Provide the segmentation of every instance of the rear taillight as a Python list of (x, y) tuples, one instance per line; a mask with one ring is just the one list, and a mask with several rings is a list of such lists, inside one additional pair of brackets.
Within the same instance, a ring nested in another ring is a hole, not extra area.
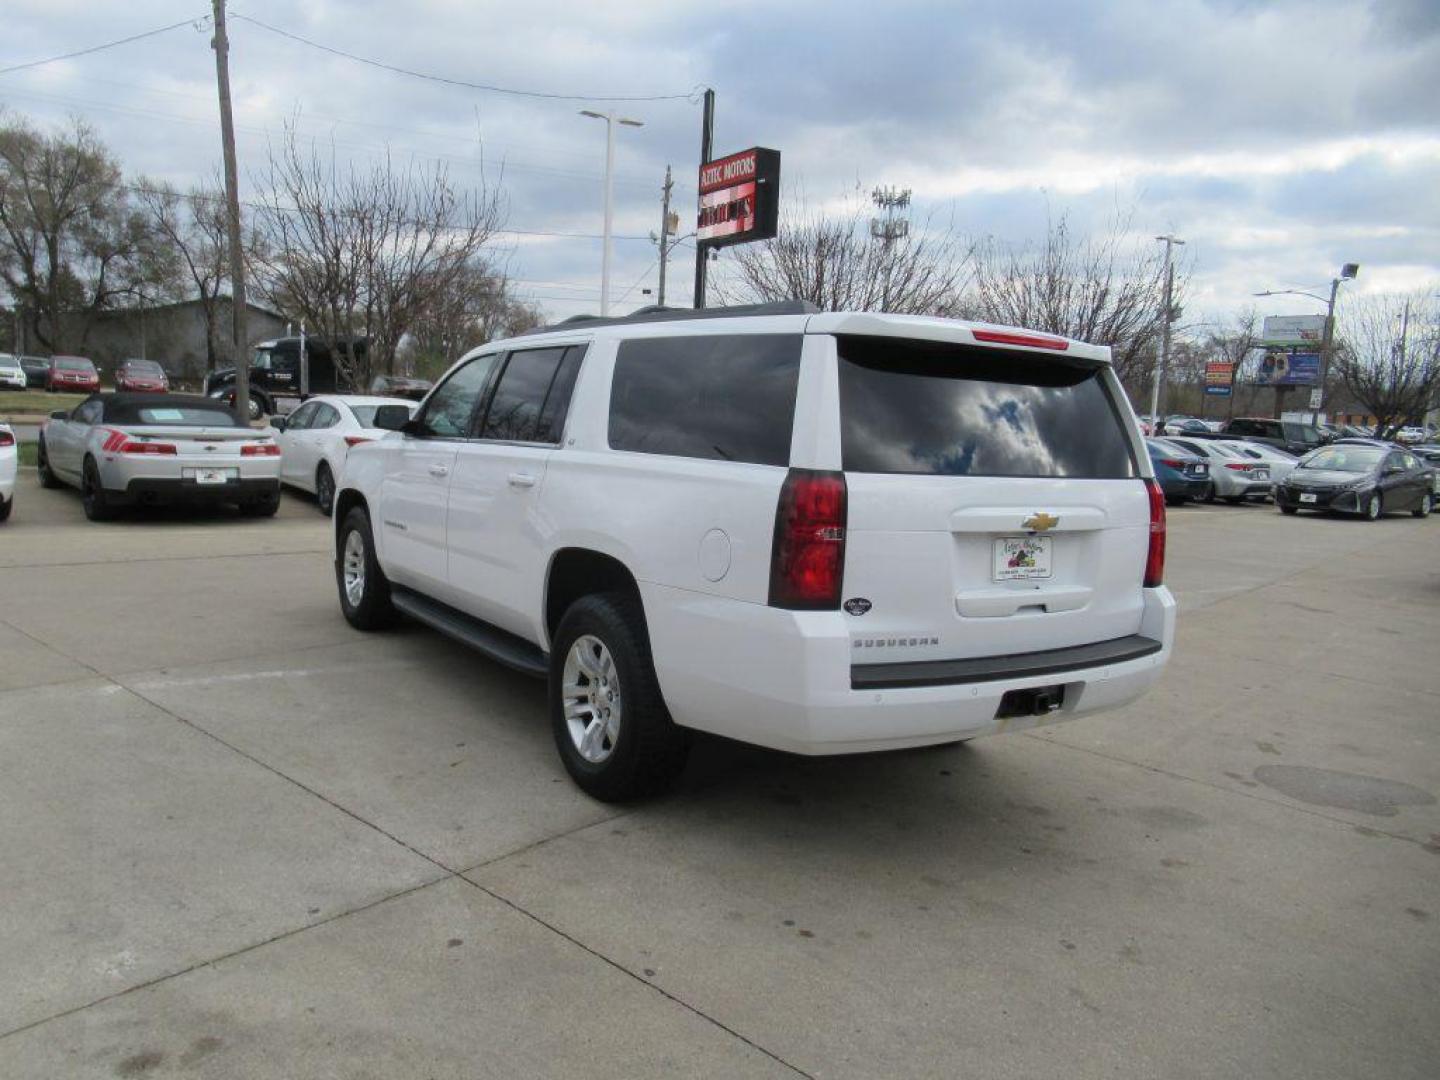
[(1184, 468), (1184, 462), (1179, 460), (1161, 459), (1161, 464), (1173, 469), (1180, 470)]
[(1165, 553), (1166, 527), (1165, 500), (1163, 492), (1154, 479), (1145, 480), (1149, 502), (1149, 524), (1148, 545), (1143, 586), (1147, 588), (1159, 587), (1163, 580)]
[(132, 455), (176, 455), (178, 451), (176, 445), (163, 443), (126, 441), (121, 444), (118, 449), (118, 453)]
[(1250, 471), (1253, 467), (1252, 465), (1243, 463), (1225, 463), (1225, 468), (1235, 471), (1246, 472)]
[(0, 431), (0, 447), (14, 446), (16, 441), (14, 435), (8, 431)]
[(837, 610), (842, 592), (847, 516), (847, 489), (844, 473), (791, 469), (783, 483), (777, 507), (773, 541), (769, 598), (770, 606), (800, 610)]
[(359, 444), (373, 441), (371, 438), (362, 436), (345, 436), (344, 441), (348, 447), (353, 447)]
[(245, 457), (264, 456), (281, 456), (281, 451), (279, 445), (275, 443), (246, 443), (241, 446), (241, 456)]

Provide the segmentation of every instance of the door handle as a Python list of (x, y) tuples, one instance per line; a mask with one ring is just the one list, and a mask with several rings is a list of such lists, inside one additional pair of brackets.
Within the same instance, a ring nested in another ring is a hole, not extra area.
[(429, 466), (429, 471), (431, 475), (437, 478), (443, 478), (448, 475), (449, 470), (447, 466), (439, 464), (433, 464)]
[(532, 488), (536, 483), (536, 479), (533, 475), (521, 473), (510, 473), (508, 479), (510, 486), (518, 488)]

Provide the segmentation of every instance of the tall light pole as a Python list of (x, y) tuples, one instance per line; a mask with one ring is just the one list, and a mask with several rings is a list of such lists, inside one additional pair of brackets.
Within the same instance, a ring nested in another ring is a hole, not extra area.
[(1339, 285), (1343, 282), (1358, 277), (1359, 263), (1345, 263), (1341, 268), (1340, 275), (1332, 279), (1329, 299), (1301, 290), (1270, 290), (1254, 293), (1258, 298), (1279, 295), (1299, 295), (1327, 303), (1327, 312), (1322, 334), (1319, 386), (1321, 393), (1321, 405), (1312, 409), (1311, 424), (1318, 424), (1319, 413), (1326, 387), (1334, 338), (1334, 313)]
[(1173, 317), (1173, 275), (1172, 250), (1175, 245), (1184, 245), (1185, 241), (1168, 234), (1154, 238), (1166, 244), (1164, 266), (1165, 279), (1164, 286), (1161, 355), (1154, 376), (1150, 408), (1151, 425), (1150, 431), (1153, 435), (1159, 426), (1160, 389), (1166, 374)]
[(601, 291), (601, 316), (609, 316), (611, 258), (612, 254), (613, 180), (614, 162), (614, 128), (616, 123), (632, 127), (643, 127), (643, 121), (626, 118), (618, 118), (612, 113), (602, 113), (590, 110), (581, 110), (580, 115), (591, 118), (600, 119), (606, 121), (606, 163), (604, 179), (604, 212)]

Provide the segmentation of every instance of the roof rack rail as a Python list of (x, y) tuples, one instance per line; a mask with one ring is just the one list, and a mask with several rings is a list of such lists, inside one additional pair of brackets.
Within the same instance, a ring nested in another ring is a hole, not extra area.
[(569, 317), (556, 323), (522, 332), (517, 337), (536, 335), (564, 329), (630, 325), (655, 322), (764, 316), (810, 314), (820, 313), (821, 309), (809, 301), (797, 300), (785, 300), (772, 302), (696, 309), (663, 307), (656, 305), (645, 306), (626, 316), (604, 317), (582, 314)]

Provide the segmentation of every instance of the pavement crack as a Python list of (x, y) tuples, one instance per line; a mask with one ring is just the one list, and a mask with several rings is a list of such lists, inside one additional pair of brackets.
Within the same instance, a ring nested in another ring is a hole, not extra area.
[(495, 890), (461, 875), (460, 880), (506, 906), (596, 959), (753, 1049), (798, 1076), (814, 1080), (814, 1076), (753, 1039), (612, 958)]

